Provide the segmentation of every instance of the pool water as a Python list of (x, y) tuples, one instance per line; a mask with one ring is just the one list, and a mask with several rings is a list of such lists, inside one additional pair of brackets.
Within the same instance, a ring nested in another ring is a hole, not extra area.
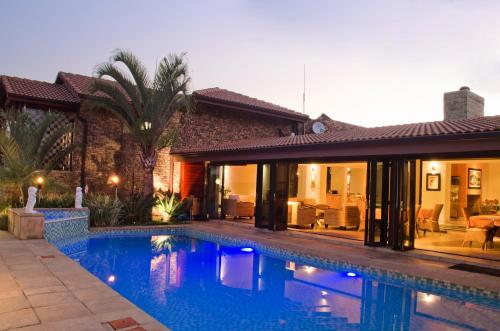
[(59, 248), (104, 282), (172, 330), (478, 330), (495, 330), (500, 323), (500, 306), (498, 302), (482, 304), (475, 300), (466, 300), (434, 294), (431, 289), (424, 292), (378, 281), (349, 270), (328, 270), (267, 256), (249, 247), (231, 247), (208, 241), (183, 236), (138, 234), (132, 236), (100, 235), (90, 236), (70, 245)]

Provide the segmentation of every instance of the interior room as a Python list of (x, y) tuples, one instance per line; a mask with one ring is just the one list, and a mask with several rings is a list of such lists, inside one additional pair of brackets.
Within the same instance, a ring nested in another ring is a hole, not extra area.
[(297, 168), (297, 184), (295, 189), (290, 191), (288, 202), (288, 225), (290, 229), (344, 237), (351, 239), (364, 240), (364, 218), (366, 186), (366, 161), (357, 163), (332, 163), (310, 164), (299, 164)]
[(253, 224), (255, 215), (256, 189), (257, 165), (253, 164), (247, 165), (228, 165), (224, 166), (224, 190), (222, 202), (222, 214), (224, 219), (227, 220)]
[(500, 258), (500, 231), (496, 231), (500, 223), (499, 203), (500, 197), (500, 159), (465, 159), (461, 160), (448, 160), (422, 161), (421, 205), (417, 207), (417, 235), (415, 241), (416, 248), (468, 255), (479, 255), (486, 257)]

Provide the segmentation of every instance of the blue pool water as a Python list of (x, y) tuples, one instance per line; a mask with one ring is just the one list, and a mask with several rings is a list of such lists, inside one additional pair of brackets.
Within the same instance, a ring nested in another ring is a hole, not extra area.
[(87, 237), (69, 244), (58, 244), (59, 248), (107, 284), (172, 330), (495, 330), (500, 323), (500, 304), (496, 301), (439, 295), (431, 288), (424, 291), (378, 280), (351, 270), (327, 270), (303, 263), (271, 257), (250, 247), (234, 247), (180, 235), (151, 235), (144, 232), (125, 236), (100, 234)]

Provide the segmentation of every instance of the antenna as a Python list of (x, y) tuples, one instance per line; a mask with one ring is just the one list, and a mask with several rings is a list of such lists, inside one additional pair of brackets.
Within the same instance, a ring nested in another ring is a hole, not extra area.
[[(306, 87), (306, 67), (304, 63), (303, 68), (303, 114), (305, 114), (305, 109), (306, 93), (305, 95)], [(303, 134), (307, 133), (306, 132), (306, 126), (304, 122), (303, 127)]]
[(305, 114), (305, 110), (306, 92), (306, 67), (304, 63), (303, 70), (303, 114)]

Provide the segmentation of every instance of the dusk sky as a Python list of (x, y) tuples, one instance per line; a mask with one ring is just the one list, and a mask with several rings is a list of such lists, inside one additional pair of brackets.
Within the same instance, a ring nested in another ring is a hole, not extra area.
[(306, 111), (312, 118), (324, 112), (334, 119), (370, 126), (438, 120), (442, 120), (442, 93), (466, 85), (486, 99), (486, 115), (500, 114), (500, 1), (437, 0), (433, 1), (282, 1), (245, 0), (192, 1), (0, 1), (0, 74), (54, 82), (58, 70), (91, 75), (97, 64), (107, 60), (115, 48), (131, 50), (153, 71), (158, 60), (170, 52), (186, 52), (192, 79), (191, 90), (217, 86), (269, 101), (302, 112), (303, 64), (307, 65)]

